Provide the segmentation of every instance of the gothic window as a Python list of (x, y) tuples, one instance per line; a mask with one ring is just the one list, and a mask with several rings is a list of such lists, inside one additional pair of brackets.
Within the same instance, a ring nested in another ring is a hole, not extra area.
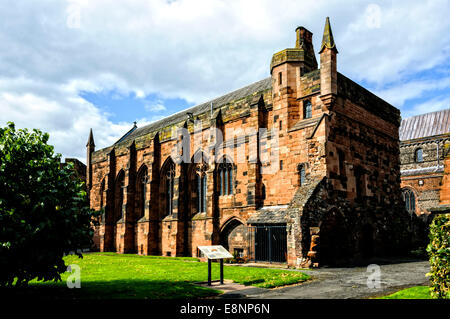
[(116, 222), (123, 218), (123, 204), (124, 200), (125, 184), (125, 175), (123, 171), (121, 170), (118, 175), (117, 179), (116, 180), (116, 190), (115, 188), (116, 196), (116, 205), (115, 209), (116, 211), (116, 215), (115, 222)]
[(422, 148), (418, 148), (415, 152), (415, 160), (418, 164), (419, 163), (423, 162), (423, 152)]
[(223, 161), (219, 164), (218, 168), (219, 176), (219, 183), (220, 195), (229, 195), (233, 194), (233, 165), (224, 157)]
[(305, 182), (306, 177), (305, 164), (301, 164), (298, 166), (299, 178), (299, 186), (303, 186)]
[[(99, 195), (100, 197), (100, 210), (104, 208), (104, 201), (105, 183), (105, 179), (103, 179), (101, 183), (100, 191)], [(99, 219), (104, 222), (105, 222), (105, 213), (103, 212)]]
[(104, 203), (103, 199), (104, 195), (105, 185), (105, 180), (103, 179), (101, 183), (100, 192), (99, 194), (100, 198), (100, 209), (103, 209)]
[(175, 169), (175, 164), (171, 161), (169, 161), (165, 166), (163, 175), (165, 190), (165, 201), (166, 207), (165, 211), (166, 215), (171, 215), (173, 212), (173, 201), (174, 191)]
[(206, 212), (206, 204), (207, 182), (207, 176), (206, 178), (207, 165), (203, 163), (197, 165), (196, 169), (197, 195), (198, 195), (197, 202), (197, 211), (200, 212)]
[(310, 100), (307, 100), (303, 101), (303, 118), (306, 119), (311, 118), (312, 116), (312, 105)]
[(137, 217), (139, 219), (145, 216), (145, 208), (147, 196), (147, 185), (149, 181), (148, 172), (147, 166), (143, 166), (140, 170), (139, 172), (137, 181), (138, 183), (137, 187), (139, 196), (139, 213)]
[(402, 193), (403, 194), (403, 198), (405, 202), (405, 206), (407, 211), (412, 214), (413, 213), (415, 213), (415, 195), (413, 191), (411, 189), (405, 188)]

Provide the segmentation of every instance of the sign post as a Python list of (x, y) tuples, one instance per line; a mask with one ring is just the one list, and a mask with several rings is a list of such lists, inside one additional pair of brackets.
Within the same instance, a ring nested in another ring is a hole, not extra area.
[(211, 261), (214, 259), (219, 259), (220, 261), (220, 283), (222, 286), (224, 281), (223, 268), (223, 259), (230, 258), (234, 257), (222, 246), (220, 245), (216, 245), (212, 246), (199, 246), (198, 249), (207, 257), (208, 261), (208, 286), (211, 286)]

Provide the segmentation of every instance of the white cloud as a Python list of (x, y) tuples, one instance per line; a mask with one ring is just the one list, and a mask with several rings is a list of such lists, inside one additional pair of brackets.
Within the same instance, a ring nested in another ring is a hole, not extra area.
[(450, 77), (445, 77), (441, 78), (424, 80), (413, 80), (409, 82), (402, 82), (392, 86), (388, 86), (387, 88), (380, 90), (376, 90), (374, 93), (388, 102), (398, 107), (402, 107), (408, 99), (409, 100), (421, 97), (424, 93), (432, 91), (441, 90), (445, 90), (450, 89)]
[(151, 104), (145, 105), (145, 109), (151, 112), (155, 112), (164, 111), (166, 110), (166, 107), (160, 102), (159, 102), (155, 104)]
[[(165, 0), (139, 0), (117, 1), (113, 0), (27, 1), (5, 0), (0, 3), (0, 125), (11, 119), (23, 127), (37, 127), (49, 132), (57, 151), (69, 157), (83, 157), (89, 128), (93, 128), (97, 148), (106, 147), (131, 128), (132, 123), (113, 123), (93, 105), (79, 97), (79, 91), (101, 92), (113, 89), (124, 96), (133, 91), (139, 99), (155, 92), (163, 98), (183, 98), (192, 103), (200, 103), (268, 76), (270, 59), (273, 53), (295, 44), (295, 28), (301, 24), (314, 33), (315, 51), (319, 49), (325, 18), (329, 14), (338, 50), (338, 70), (356, 81), (367, 81), (383, 96), (396, 106), (402, 106), (406, 100), (417, 97), (441, 84), (439, 80), (421, 81), (414, 77), (417, 72), (433, 68), (437, 69), (450, 57), (450, 37), (445, 36), (450, 28), (450, 2), (445, 0), (421, 1), (376, 1), (341, 1), (335, 0), (295, 1), (281, 0), (277, 1)], [(160, 118), (155, 115), (147, 119), (142, 119), (138, 125)], [(164, 104), (148, 106), (159, 112)], [(441, 96), (440, 100), (445, 101), (449, 96)]]
[(113, 123), (93, 105), (72, 93), (68, 86), (53, 88), (49, 96), (40, 93), (39, 86), (35, 88), (28, 87), (26, 92), (16, 92), (12, 91), (8, 92), (0, 91), (0, 103), (1, 107), (0, 122), (15, 121), (17, 128), (37, 128), (50, 133), (49, 143), (55, 145), (55, 151), (62, 154), (66, 157), (75, 157), (84, 161), (86, 144), (90, 127), (93, 128), (96, 145), (102, 147), (112, 144), (131, 127), (130, 123)]
[(448, 96), (446, 97), (439, 97), (433, 98), (425, 102), (414, 105), (413, 109), (408, 110), (402, 114), (402, 117), (407, 117), (415, 115), (420, 114), (437, 111), (450, 108), (450, 97)]

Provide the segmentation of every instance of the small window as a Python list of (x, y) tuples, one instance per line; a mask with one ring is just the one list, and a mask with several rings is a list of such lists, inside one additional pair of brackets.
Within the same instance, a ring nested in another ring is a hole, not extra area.
[(283, 160), (280, 160), (280, 170), (283, 170)]
[(300, 186), (304, 185), (306, 178), (305, 166), (304, 164), (300, 164), (298, 167), (299, 175), (299, 186)]
[(281, 119), (279, 122), (279, 130), (282, 130), (282, 125), (283, 127)]
[(419, 163), (423, 162), (423, 152), (422, 148), (418, 148), (415, 153), (415, 161)]
[(307, 100), (303, 102), (303, 114), (304, 119), (307, 119), (312, 117), (312, 105), (310, 100)]
[(278, 74), (278, 78), (279, 82), (278, 80), (279, 83), (277, 84), (281, 85), (282, 83), (282, 72), (279, 72)]
[(264, 201), (266, 198), (266, 188), (264, 184), (262, 184), (261, 195), (261, 197)]
[(234, 257), (237, 258), (239, 257), (240, 258), (244, 257), (244, 252), (243, 248), (234, 248)]

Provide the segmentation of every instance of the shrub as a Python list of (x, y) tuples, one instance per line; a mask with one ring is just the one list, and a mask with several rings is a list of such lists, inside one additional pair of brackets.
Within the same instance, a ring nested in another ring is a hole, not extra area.
[(450, 214), (440, 214), (435, 216), (430, 226), (430, 232), (429, 234), (430, 242), (427, 248), (427, 251), (429, 255), (430, 267), (430, 272), (427, 274), (430, 278), (430, 292), (433, 298), (439, 299), (450, 298), (450, 247), (449, 243), (450, 239)]
[(89, 209), (83, 183), (76, 178), (71, 164), (60, 167), (60, 154), (54, 155), (52, 146), (47, 144), (49, 135), (37, 130), (16, 130), (12, 122), (6, 128), (0, 127), (0, 270), (0, 286), (21, 286), (36, 278), (40, 280), (60, 280), (60, 274), (67, 270), (62, 257), (72, 251), (82, 258), (80, 248), (90, 247), (93, 233), (91, 223), (94, 213)]

